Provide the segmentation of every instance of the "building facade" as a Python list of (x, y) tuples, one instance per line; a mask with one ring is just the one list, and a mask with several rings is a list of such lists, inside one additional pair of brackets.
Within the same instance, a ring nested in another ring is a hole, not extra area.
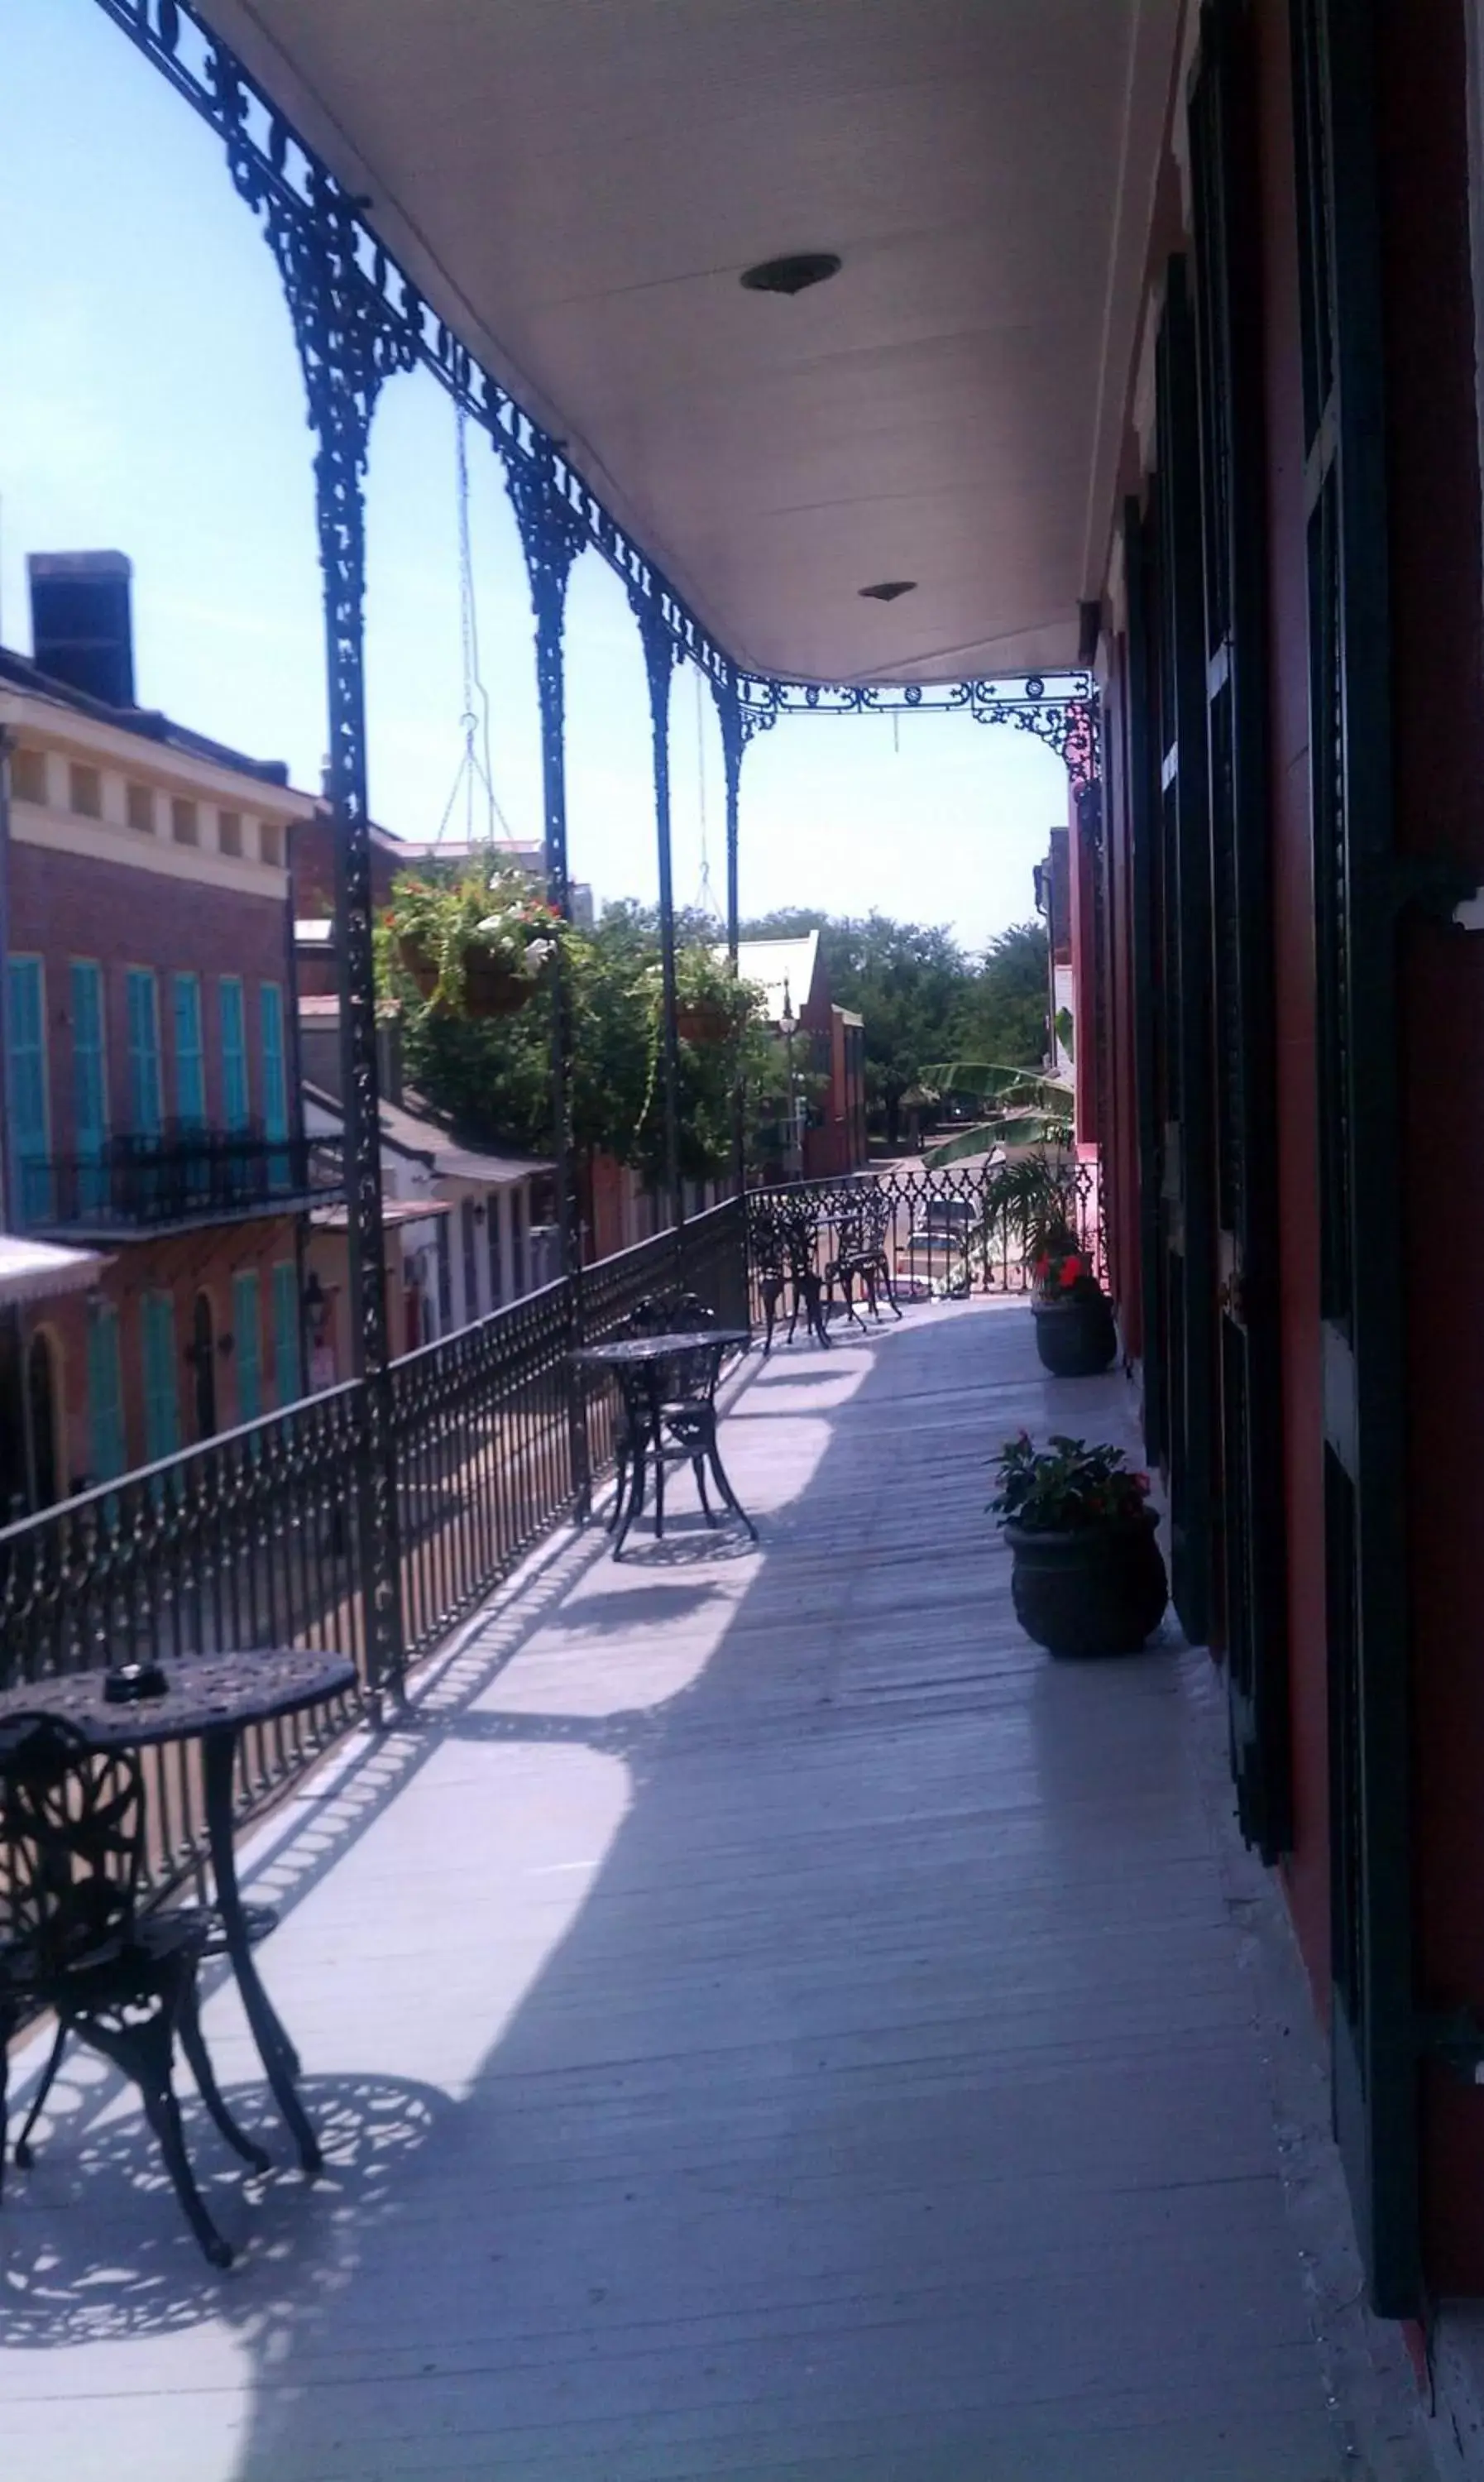
[[(790, 1112), (774, 1149), (777, 1171), (792, 1177), (834, 1178), (863, 1167), (867, 1159), (863, 1021), (859, 1015), (833, 1002), (819, 933), (812, 931), (794, 938), (742, 940), (738, 954), (738, 977), (760, 993), (761, 1021), (786, 1044), (793, 1087)], [(794, 1030), (786, 1038), (781, 1032), (786, 1022)]]
[[(285, 838), (312, 805), (288, 785), (283, 768), (252, 761), (130, 704), (111, 704), (64, 673), (97, 674), (98, 644), (47, 636), (45, 586), (104, 587), (127, 619), (127, 565), (115, 554), (35, 562), (37, 662), (0, 651), (0, 724), (7, 741), (8, 797), (0, 840), (6, 963), (4, 1028), (8, 1217), (13, 1230), (106, 1254), (95, 1291), (19, 1312), (0, 1359), (9, 1394), (7, 1508), (14, 1515), (258, 1414), (301, 1392), (299, 1228), (315, 1186), (299, 1104)], [(133, 690), (128, 649), (109, 647), (117, 673), (104, 684)]]
[[(388, 1323), (393, 1356), (412, 1351), (512, 1304), (554, 1279), (552, 1166), (543, 1160), (460, 1144), (451, 1131), (428, 1113), (409, 1106), (399, 1096), (381, 1105), (382, 1155), (385, 1205)], [(312, 1385), (325, 1386), (353, 1374), (347, 1224), (343, 1205), (318, 1209), (310, 1219), (307, 1283)], [(309, 1083), (305, 1088), (305, 1113), (310, 1139), (338, 1151), (343, 1136), (343, 1117), (333, 1089)]]
[(1236, 1803), (1247, 1835), (1279, 1873), (1331, 2046), (1334, 2121), (1376, 2308), (1423, 2322), (1447, 2296), (1484, 2292), (1484, 1677), (1474, 1650), (1484, 1588), (1484, 1337), (1457, 1244), (1476, 1227), (1484, 1088), (1483, 583), (1480, 510), (1478, 43), (1466, 0), (1216, 0), (1185, 11), (1147, 240), (1142, 334), (1125, 384), (1127, 415), (1100, 609), (1104, 769), (1074, 805), (1081, 1053), (1097, 1060), (1078, 1127), (1101, 1139), (1112, 1288), (1170, 1505), (1174, 1600), (1188, 1636), (1213, 1646), (1226, 1677)]

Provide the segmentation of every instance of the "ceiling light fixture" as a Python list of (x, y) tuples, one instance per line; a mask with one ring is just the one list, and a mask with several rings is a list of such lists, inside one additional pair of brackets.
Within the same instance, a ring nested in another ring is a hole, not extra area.
[(808, 252), (783, 256), (755, 265), (742, 272), (740, 282), (745, 289), (786, 296), (793, 296), (836, 275), (842, 266), (839, 256), (832, 252)]
[(889, 603), (915, 590), (917, 581), (909, 580), (888, 580), (861, 588), (859, 592), (861, 597)]

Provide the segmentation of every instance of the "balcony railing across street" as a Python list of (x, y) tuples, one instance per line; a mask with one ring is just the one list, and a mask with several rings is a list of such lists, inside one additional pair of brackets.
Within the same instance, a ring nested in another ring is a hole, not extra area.
[(158, 1228), (195, 1221), (271, 1211), (296, 1200), (340, 1194), (340, 1168), (303, 1136), (266, 1136), (258, 1128), (241, 1132), (184, 1127), (154, 1134), (119, 1134), (90, 1155), (26, 1158), (20, 1166), (19, 1196), (24, 1222), (33, 1229), (99, 1233)]

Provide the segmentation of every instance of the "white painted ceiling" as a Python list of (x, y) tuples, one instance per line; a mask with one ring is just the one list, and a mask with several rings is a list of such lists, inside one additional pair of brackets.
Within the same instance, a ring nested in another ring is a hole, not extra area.
[[(213, 0), (202, 13), (340, 177), (372, 200), (367, 218), (441, 313), (518, 400), (565, 440), (571, 459), (738, 661), (764, 672), (813, 679), (937, 678), (1058, 667), (1075, 660), (1077, 602), (1100, 578), (1151, 201), (1176, 50), (1179, 0)], [(840, 276), (792, 300), (744, 292), (738, 275), (753, 262), (799, 250), (838, 252)], [(888, 606), (860, 597), (863, 585), (914, 578), (918, 591)]]

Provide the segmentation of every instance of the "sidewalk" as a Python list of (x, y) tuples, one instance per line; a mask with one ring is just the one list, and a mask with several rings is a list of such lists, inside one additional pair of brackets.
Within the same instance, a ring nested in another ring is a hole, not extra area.
[[(1209, 1664), (1174, 1647), (1105, 1666), (1054, 1664), (1020, 1636), (1008, 1602), (1008, 1562), (984, 1513), (992, 1448), (1015, 1428), (1127, 1431), (1122, 1382), (1046, 1383), (1021, 1303), (922, 1307), (871, 1339), (775, 1353), (728, 1417), (724, 1455), (763, 1540), (702, 1528), (682, 1487), (674, 1536), (615, 1567), (593, 1532), (567, 1543), (423, 1677), (413, 1717), (380, 1742), (363, 1737), (268, 1825), (252, 1892), (286, 1904), (264, 1971), (299, 2045), (331, 2163), (312, 2189), (289, 2170), (244, 2185), (197, 2114), (192, 2145), (240, 2264), (214, 2278), (178, 2224), (129, 2099), (76, 2055), (35, 2171), (8, 2176), (0, 2225), (0, 2439), (11, 2482), (1418, 2482), (1407, 2405), (1320, 2337), (1284, 2192), (1243, 1897), (1218, 1828)], [(225, 2082), (284, 2163), (230, 1993), (217, 1993), (206, 2021)]]

